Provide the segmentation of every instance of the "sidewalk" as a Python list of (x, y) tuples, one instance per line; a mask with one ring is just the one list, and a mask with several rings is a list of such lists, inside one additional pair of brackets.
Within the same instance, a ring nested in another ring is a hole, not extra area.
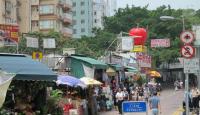
[[(184, 91), (183, 89), (178, 91), (174, 91), (173, 89), (167, 89), (163, 91), (162, 90), (160, 98), (161, 102), (161, 111), (162, 111), (161, 115), (181, 115), (182, 112), (180, 108), (182, 107), (183, 95)], [(115, 110), (111, 110), (113, 111), (100, 112), (100, 114), (98, 115), (119, 115), (119, 112)], [(151, 115), (150, 112), (149, 108), (148, 111), (148, 115)], [(137, 115), (135, 112), (134, 115)], [(145, 112), (144, 115), (146, 115)], [(140, 115), (142, 114), (137, 114)]]

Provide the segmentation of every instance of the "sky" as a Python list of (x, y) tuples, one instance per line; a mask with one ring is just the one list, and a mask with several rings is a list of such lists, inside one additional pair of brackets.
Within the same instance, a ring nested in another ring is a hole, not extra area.
[(127, 4), (131, 6), (133, 4), (135, 6), (146, 6), (148, 3), (149, 5), (148, 9), (153, 10), (151, 9), (155, 9), (160, 6), (165, 5), (167, 6), (168, 5), (172, 6), (170, 7), (174, 9), (180, 9), (178, 8), (185, 9), (191, 8), (196, 10), (200, 9), (200, 0), (117, 0), (117, 8), (122, 8), (126, 7)]

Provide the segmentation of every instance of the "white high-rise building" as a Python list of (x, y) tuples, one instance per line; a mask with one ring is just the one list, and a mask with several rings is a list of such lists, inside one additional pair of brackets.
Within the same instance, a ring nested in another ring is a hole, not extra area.
[(117, 0), (104, 0), (105, 4), (105, 16), (110, 17), (108, 16), (112, 16), (116, 13), (117, 7)]
[(93, 25), (94, 27), (103, 29), (103, 18), (105, 15), (105, 2), (102, 0), (94, 0), (93, 3)]
[(72, 0), (73, 8), (72, 6), (73, 20), (73, 38), (81, 38), (81, 36), (93, 36), (92, 29), (95, 28), (103, 28), (103, 17), (106, 16), (113, 16), (117, 7), (116, 4), (116, 0)]

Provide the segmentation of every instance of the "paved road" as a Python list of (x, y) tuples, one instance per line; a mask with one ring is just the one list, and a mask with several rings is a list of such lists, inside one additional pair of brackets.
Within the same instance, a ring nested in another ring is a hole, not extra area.
[[(176, 91), (176, 92), (172, 89), (165, 89), (167, 90), (163, 90), (161, 93), (160, 99), (161, 101), (161, 108), (162, 114), (160, 115), (177, 115), (178, 112), (177, 112), (180, 108), (182, 104), (183, 99), (183, 95), (184, 91), (182, 90)], [(118, 112), (119, 111), (114, 110), (113, 111), (103, 112), (100, 113), (100, 115), (119, 115)], [(147, 115), (151, 115), (150, 112), (150, 110), (148, 110), (149, 114)], [(134, 114), (134, 115), (138, 115), (137, 114)], [(139, 115), (140, 115), (142, 114), (138, 114)]]

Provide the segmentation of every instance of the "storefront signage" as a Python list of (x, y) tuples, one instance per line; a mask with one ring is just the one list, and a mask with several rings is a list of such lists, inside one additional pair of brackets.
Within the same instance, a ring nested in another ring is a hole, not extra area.
[(0, 24), (0, 31), (1, 35), (0, 36), (5, 37), (11, 40), (12, 41), (17, 42), (18, 44), (19, 39), (19, 35), (18, 34), (19, 30), (19, 26), (15, 25), (12, 25)]
[(136, 53), (136, 58), (138, 61), (139, 67), (146, 67), (151, 68), (151, 56), (144, 53)]
[(133, 49), (133, 39), (130, 37), (121, 37), (121, 41), (122, 39), (121, 44), (121, 50), (124, 51), (129, 51)]
[(200, 71), (200, 66), (199, 68), (200, 64), (199, 62), (200, 62), (198, 58), (193, 58), (191, 59), (184, 59), (184, 73), (199, 73)]
[(151, 39), (151, 46), (152, 48), (161, 47), (170, 47), (170, 39)]
[(140, 45), (134, 45), (133, 50), (130, 52), (146, 52), (147, 50), (146, 46)]

